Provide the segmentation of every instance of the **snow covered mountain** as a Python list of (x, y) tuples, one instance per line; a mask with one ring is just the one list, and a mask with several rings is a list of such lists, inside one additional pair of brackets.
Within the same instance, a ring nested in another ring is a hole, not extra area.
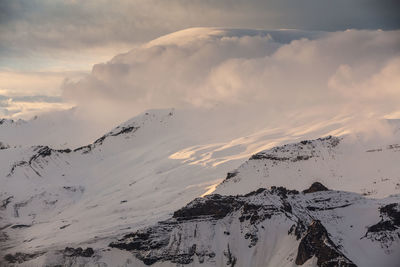
[(104, 133), (104, 127), (111, 127), (106, 123), (98, 122), (84, 118), (77, 114), (77, 109), (69, 109), (71, 110), (60, 111), (49, 113), (45, 113), (40, 116), (36, 116), (28, 120), (0, 119), (0, 138), (1, 142), (12, 147), (28, 147), (36, 145), (46, 145), (54, 148), (63, 149), (72, 147), (85, 145), (100, 135)]
[[(139, 266), (152, 263), (156, 266), (174, 266), (181, 264), (208, 266), (266, 266), (291, 266), (302, 263), (309, 265), (329, 266), (318, 262), (340, 262), (362, 266), (375, 266), (380, 262), (396, 267), (398, 240), (399, 166), (395, 163), (400, 154), (397, 144), (351, 136), (328, 137), (281, 146), (259, 152), (262, 148), (286, 141), (284, 131), (268, 133), (266, 129), (256, 131), (240, 129), (239, 125), (215, 124), (207, 114), (171, 109), (149, 111), (122, 124), (88, 145), (76, 148), (54, 149), (47, 146), (13, 147), (0, 150), (1, 195), (1, 247), (4, 265), (40, 266), (61, 264), (68, 265)], [(305, 189), (315, 182), (319, 182), (333, 190), (306, 194), (297, 192)], [(326, 135), (334, 130), (326, 126), (309, 133), (308, 137)], [(181, 207), (201, 195), (213, 193), (219, 193), (196, 199), (185, 207)], [(393, 122), (395, 140), (398, 133), (397, 123)], [(326, 248), (333, 257), (326, 258)], [(299, 246), (309, 247), (300, 253)], [(200, 131), (204, 128), (220, 131)], [(238, 167), (247, 158), (251, 158)]]
[[(400, 258), (400, 206), (400, 121), (385, 118), (399, 118), (398, 106), (400, 77), (399, 36), (397, 31), (372, 31), (314, 32), (294, 30), (263, 30), (208, 28), (194, 28), (166, 35), (116, 56), (107, 63), (96, 64), (91, 72), (79, 81), (69, 80), (62, 84), (63, 98), (76, 104), (77, 108), (57, 113), (47, 113), (27, 121), (0, 120), (0, 266), (237, 266), (399, 266)], [(122, 123), (131, 115), (150, 108), (154, 108)]]
[(398, 195), (381, 200), (367, 199), (358, 194), (340, 191), (331, 191), (318, 183), (314, 183), (310, 188), (302, 193), (282, 187), (273, 187), (269, 190), (259, 189), (245, 195), (225, 196), (215, 194), (194, 200), (185, 207), (176, 211), (171, 219), (160, 222), (156, 225), (124, 236), (119, 240), (110, 244), (111, 247), (130, 251), (146, 265), (158, 263), (162, 266), (166, 262), (196, 266), (278, 266), (313, 265), (324, 266), (398, 266), (399, 260), (400, 238), (399, 233), (400, 199)]
[(351, 141), (349, 137), (335, 137), (330, 136), (314, 140), (305, 140), (298, 143), (281, 146), (255, 154), (250, 159), (228, 175), (224, 182), (218, 188), (217, 193), (241, 194), (263, 187), (268, 188), (273, 185), (277, 185), (304, 190), (310, 184), (316, 181), (321, 182), (329, 187), (339, 190), (350, 191), (365, 195), (376, 197), (382, 197), (400, 193), (400, 186), (399, 167), (395, 164), (388, 166), (388, 162), (398, 162), (400, 158), (400, 147), (399, 143), (369, 144), (356, 139)]

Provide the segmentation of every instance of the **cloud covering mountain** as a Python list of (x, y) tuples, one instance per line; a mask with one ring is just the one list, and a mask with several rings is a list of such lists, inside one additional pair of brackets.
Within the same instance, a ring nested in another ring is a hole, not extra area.
[(64, 97), (96, 115), (113, 117), (112, 113), (124, 114), (128, 117), (149, 108), (159, 108), (174, 107), (182, 108), (199, 107), (209, 109), (218, 109), (226, 107), (248, 112), (257, 112), (267, 120), (283, 122), (288, 119), (305, 120), (313, 118), (321, 121), (333, 116), (351, 117), (351, 123), (374, 119), (397, 116), (400, 97), (400, 35), (398, 31), (385, 31), (351, 30), (328, 33), (322, 32), (287, 30), (270, 31), (214, 28), (192, 28), (159, 38), (134, 49), (127, 53), (118, 55), (107, 63), (95, 65), (91, 73), (78, 82), (65, 82), (62, 87)]

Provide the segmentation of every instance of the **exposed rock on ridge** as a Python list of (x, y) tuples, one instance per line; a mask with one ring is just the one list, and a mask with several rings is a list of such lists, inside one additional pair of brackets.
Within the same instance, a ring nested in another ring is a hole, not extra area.
[[(110, 247), (126, 250), (131, 252), (146, 265), (167, 261), (179, 264), (188, 264), (197, 261), (214, 267), (216, 259), (222, 254), (228, 266), (240, 265), (240, 255), (254, 252), (265, 229), (274, 229), (275, 222), (279, 225), (287, 225), (287, 233), (294, 236), (298, 243), (297, 256), (292, 259), (297, 265), (302, 265), (314, 256), (317, 260), (317, 265), (325, 267), (336, 266), (357, 266), (342, 249), (341, 238), (339, 232), (328, 233), (323, 223), (330, 223), (334, 220), (340, 220), (336, 211), (349, 208), (353, 205), (365, 205), (365, 199), (358, 194), (329, 190), (321, 184), (310, 186), (312, 192), (317, 187), (315, 192), (300, 193), (295, 190), (289, 190), (283, 187), (273, 187), (269, 190), (261, 188), (248, 194), (235, 196), (209, 195), (203, 198), (196, 199), (174, 213), (172, 218), (161, 222), (156, 225), (126, 235), (117, 241), (111, 243)], [(231, 240), (247, 243), (248, 251), (236, 251)], [(219, 247), (226, 243), (224, 251), (218, 251), (218, 247), (213, 246), (216, 236), (222, 235), (227, 238), (218, 240)]]

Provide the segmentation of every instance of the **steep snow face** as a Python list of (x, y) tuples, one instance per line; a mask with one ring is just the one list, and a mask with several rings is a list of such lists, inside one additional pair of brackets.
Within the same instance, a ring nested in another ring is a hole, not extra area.
[(292, 187), (301, 190), (305, 189), (307, 185), (314, 182), (320, 182), (336, 190), (342, 190), (354, 192), (373, 197), (382, 197), (400, 193), (400, 166), (394, 163), (400, 161), (400, 145), (396, 140), (385, 143), (377, 143), (365, 141), (348, 136), (338, 137), (329, 137), (276, 147), (256, 154), (234, 171), (228, 174), (223, 183), (218, 186), (216, 192), (223, 194), (242, 194), (261, 187), (269, 187), (274, 185)]

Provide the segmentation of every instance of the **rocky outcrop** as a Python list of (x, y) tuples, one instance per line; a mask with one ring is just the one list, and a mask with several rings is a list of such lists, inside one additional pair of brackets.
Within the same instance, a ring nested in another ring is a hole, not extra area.
[(190, 204), (183, 208), (174, 212), (173, 217), (178, 221), (185, 221), (203, 218), (212, 219), (219, 219), (223, 218), (228, 214), (235, 210), (244, 205), (243, 201), (232, 196), (223, 196), (215, 194), (202, 199), (198, 199), (190, 203)]
[(0, 150), (7, 149), (11, 147), (7, 144), (2, 142), (0, 142)]
[(37, 168), (37, 166), (41, 166), (42, 161), (45, 161), (45, 162), (42, 163), (47, 163), (45, 160), (45, 158), (49, 157), (54, 154), (55, 155), (59, 155), (65, 153), (67, 154), (72, 152), (71, 151), (70, 149), (53, 149), (47, 146), (37, 146), (33, 148), (33, 155), (27, 160), (20, 161), (16, 162), (12, 165), (11, 169), (7, 176), (8, 177), (12, 176), (17, 168), (20, 167), (26, 166), (33, 170), (36, 175), (41, 176), (40, 172)]
[[(288, 209), (285, 199), (290, 195), (298, 194), (298, 191), (292, 191), (281, 188), (270, 191), (265, 189), (261, 189), (243, 196), (232, 196), (210, 195), (203, 198), (197, 198), (186, 206), (176, 211), (171, 219), (163, 221), (152, 227), (146, 228), (124, 236), (119, 240), (110, 244), (110, 247), (126, 250), (133, 252), (137, 258), (149, 265), (159, 261), (168, 261), (180, 264), (187, 264), (192, 262), (196, 256), (200, 262), (206, 262), (213, 259), (216, 255), (216, 253), (202, 244), (197, 244), (199, 236), (204, 235), (195, 225), (204, 224), (209, 227), (222, 220), (229, 218), (233, 218), (249, 230), (241, 236), (244, 239), (248, 239), (249, 247), (255, 246), (258, 240), (257, 229), (250, 226), (255, 225), (274, 216), (284, 215)], [(233, 254), (228, 244), (224, 253), (228, 266), (235, 266), (237, 259)], [(276, 203), (269, 203), (266, 201), (260, 201), (260, 199), (271, 198), (276, 199)], [(183, 230), (188, 228), (193, 229), (190, 233)], [(229, 235), (229, 231), (225, 231), (223, 235)]]
[(66, 247), (63, 252), (63, 255), (67, 257), (89, 257), (93, 256), (94, 252), (94, 250), (93, 249), (89, 247), (85, 249), (80, 248), (82, 247), (74, 248), (70, 247)]
[(320, 267), (332, 267), (336, 266), (349, 267), (355, 267), (356, 265), (343, 254), (333, 242), (330, 238), (327, 231), (320, 221), (314, 220), (309, 226), (305, 235), (301, 240), (299, 245), (297, 254), (295, 262), (298, 265), (302, 265), (312, 257), (314, 256), (318, 259), (316, 264)]
[(326, 137), (313, 140), (305, 140), (298, 143), (285, 145), (276, 147), (272, 149), (260, 152), (250, 157), (250, 160), (269, 160), (275, 162), (285, 162), (289, 161), (292, 162), (303, 161), (308, 160), (315, 157), (319, 157), (319, 154), (316, 148), (319, 144), (328, 149), (331, 149), (337, 146), (340, 142), (340, 138), (331, 136)]
[(137, 131), (140, 127), (132, 126), (118, 126), (112, 131), (104, 135), (91, 144), (77, 148), (73, 152), (79, 151), (85, 154), (90, 152), (94, 148), (103, 144), (104, 140), (110, 137), (113, 137), (129, 133), (133, 133)]
[(44, 254), (44, 252), (38, 253), (25, 253), (17, 252), (14, 254), (7, 254), (4, 256), (4, 260), (5, 262), (13, 264), (18, 263), (23, 263), (23, 262), (31, 260), (40, 256)]
[[(189, 264), (195, 260), (212, 266), (220, 252), (225, 259), (225, 265), (234, 266), (241, 260), (238, 252), (233, 250), (228, 238), (224, 241), (218, 240), (219, 247), (223, 242), (227, 242), (224, 250), (220, 251), (211, 245), (214, 241), (215, 236), (223, 235), (229, 237), (234, 236), (234, 240), (244, 240), (250, 250), (258, 245), (260, 238), (260, 230), (277, 220), (281, 223), (292, 222), (292, 226), (287, 229), (288, 235), (294, 235), (299, 242), (297, 256), (295, 260), (296, 264), (301, 265), (314, 256), (318, 259), (318, 266), (356, 266), (341, 250), (339, 245), (334, 243), (326, 229), (318, 218), (336, 217), (334, 210), (347, 207), (351, 201), (357, 201), (353, 194), (335, 191), (321, 191), (317, 194), (302, 194), (295, 190), (289, 190), (283, 187), (273, 187), (269, 189), (260, 189), (245, 195), (232, 196), (214, 195), (209, 195), (203, 198), (197, 198), (186, 206), (176, 211), (171, 218), (155, 225), (126, 235), (109, 245), (110, 247), (130, 251), (139, 259), (148, 265), (166, 261), (179, 264)], [(307, 208), (311, 205), (317, 208), (314, 211)]]
[(374, 241), (380, 242), (381, 246), (385, 248), (389, 248), (392, 243), (397, 240), (400, 240), (400, 203), (392, 203), (387, 205), (382, 206), (379, 210), (381, 219), (379, 222), (368, 227), (365, 237)]
[(319, 182), (315, 182), (310, 186), (311, 187), (307, 189), (302, 192), (306, 194), (308, 193), (312, 193), (322, 191), (328, 191), (329, 189), (320, 183)]

